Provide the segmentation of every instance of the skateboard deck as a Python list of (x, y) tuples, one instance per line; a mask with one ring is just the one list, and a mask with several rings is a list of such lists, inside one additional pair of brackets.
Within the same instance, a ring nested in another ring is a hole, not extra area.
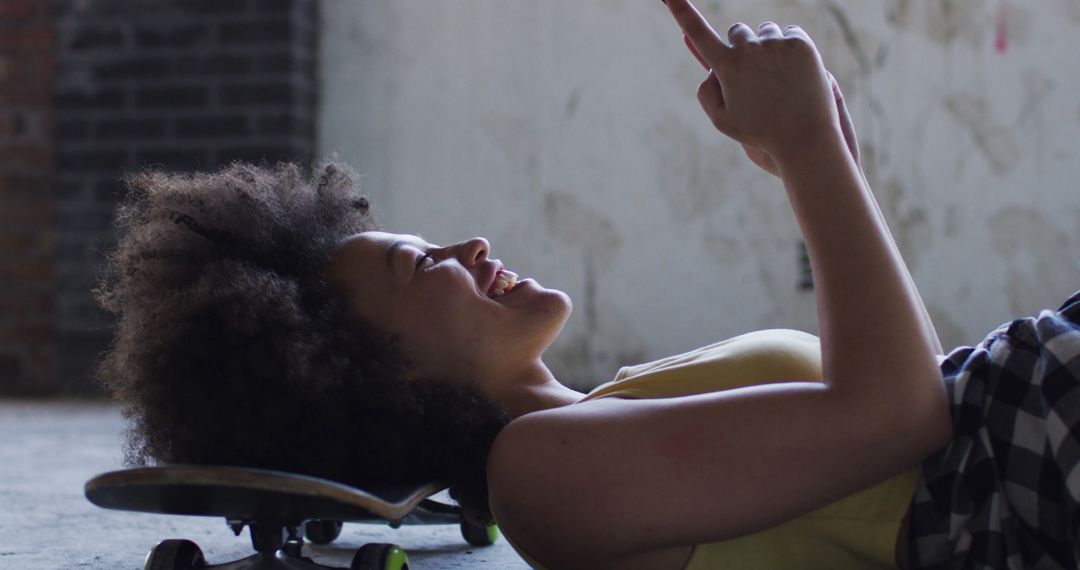
[(271, 470), (241, 467), (182, 465), (167, 465), (106, 472), (86, 482), (85, 493), (90, 502), (103, 508), (154, 513), (223, 517), (236, 520), (255, 520), (299, 523), (316, 519), (356, 522), (385, 520), (396, 526), (427, 498), (446, 487), (436, 483), (421, 485), (387, 485), (365, 490), (321, 478)]

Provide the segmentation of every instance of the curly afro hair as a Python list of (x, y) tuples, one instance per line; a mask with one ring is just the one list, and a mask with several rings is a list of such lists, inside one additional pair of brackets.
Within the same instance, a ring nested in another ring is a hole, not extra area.
[(107, 259), (95, 295), (102, 307), (119, 317), (113, 343), (99, 364), (98, 377), (122, 407), (127, 420), (125, 463), (132, 466), (165, 463), (241, 465), (310, 474), (358, 486), (392, 483), (445, 482), (469, 519), (484, 525), (492, 520), (487, 504), (486, 461), (495, 436), (512, 419), (504, 407), (465, 383), (406, 378), (413, 368), (401, 339), (380, 334), (377, 324), (347, 321), (343, 298), (325, 282), (323, 271), (336, 244), (347, 235), (379, 228), (349, 169), (329, 162), (308, 178), (295, 164), (281, 163), (271, 167), (234, 163), (214, 173), (173, 173), (151, 170), (126, 175), (127, 193), (117, 212), (118, 243)]

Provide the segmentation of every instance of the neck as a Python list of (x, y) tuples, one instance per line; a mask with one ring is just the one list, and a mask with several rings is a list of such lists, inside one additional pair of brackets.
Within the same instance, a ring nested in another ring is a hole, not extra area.
[(494, 393), (494, 397), (506, 407), (514, 419), (529, 413), (566, 406), (579, 401), (585, 394), (567, 387), (558, 381), (543, 362), (539, 358), (514, 374), (502, 375), (498, 387), (503, 389)]

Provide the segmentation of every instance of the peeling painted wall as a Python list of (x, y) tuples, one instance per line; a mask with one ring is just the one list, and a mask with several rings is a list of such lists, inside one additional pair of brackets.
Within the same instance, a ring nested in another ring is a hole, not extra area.
[[(610, 379), (619, 366), (683, 351), (753, 329), (786, 326), (816, 332), (813, 293), (799, 290), (799, 235), (779, 182), (754, 168), (736, 145), (712, 129), (694, 99), (703, 73), (682, 46), (680, 35), (661, 3), (600, 0), (393, 2), (330, 0), (322, 4), (320, 156), (337, 155), (364, 175), (362, 182), (389, 228), (445, 244), (482, 234), (509, 268), (571, 295), (575, 311), (545, 359), (564, 383), (585, 388)], [(702, 1), (701, 9), (721, 30), (734, 21), (798, 23), (809, 31), (844, 90), (861, 138), (865, 168), (946, 347), (977, 341), (996, 324), (1058, 304), (1080, 285), (1080, 47), (1080, 1), (1025, 3), (1013, 0), (887, 1)]]

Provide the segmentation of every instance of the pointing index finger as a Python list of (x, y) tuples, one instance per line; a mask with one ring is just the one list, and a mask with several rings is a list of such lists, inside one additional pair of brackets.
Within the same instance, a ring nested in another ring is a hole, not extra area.
[(666, 0), (665, 2), (676, 21), (699, 54), (715, 69), (722, 63), (730, 48), (723, 42), (708, 22), (688, 0)]

